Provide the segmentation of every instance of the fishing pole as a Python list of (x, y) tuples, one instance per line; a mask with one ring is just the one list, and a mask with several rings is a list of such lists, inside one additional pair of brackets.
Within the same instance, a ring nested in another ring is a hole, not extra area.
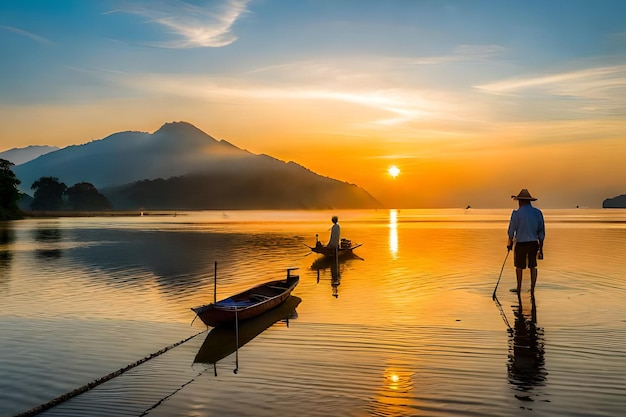
[(503, 263), (500, 274), (493, 292), (492, 299), (495, 300), (496, 298), (496, 292), (499, 284), (506, 261), (510, 252), (510, 250), (508, 250)]

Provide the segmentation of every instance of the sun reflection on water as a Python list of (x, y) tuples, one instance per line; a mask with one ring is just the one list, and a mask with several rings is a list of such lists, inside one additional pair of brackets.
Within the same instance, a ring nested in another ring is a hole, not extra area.
[(389, 247), (391, 255), (393, 259), (397, 259), (398, 247), (398, 241), (397, 220), (398, 211), (394, 209), (392, 209), (389, 213)]
[(395, 416), (401, 416), (414, 415), (415, 409), (413, 386), (413, 373), (405, 366), (390, 365), (384, 371), (382, 385), (377, 395), (374, 405), (376, 415)]

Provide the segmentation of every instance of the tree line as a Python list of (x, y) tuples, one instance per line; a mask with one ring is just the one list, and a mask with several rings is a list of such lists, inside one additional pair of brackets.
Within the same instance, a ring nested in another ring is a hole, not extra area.
[[(108, 199), (95, 188), (92, 183), (84, 182), (77, 183), (69, 188), (56, 177), (41, 177), (32, 184), (30, 188), (35, 192), (29, 207), (35, 211), (57, 211), (61, 210), (80, 211), (90, 211), (111, 210), (112, 206)], [(11, 168), (15, 164), (0, 158), (0, 220), (18, 219), (23, 216), (18, 204), (23, 195), (17, 187), (21, 182), (15, 175)]]

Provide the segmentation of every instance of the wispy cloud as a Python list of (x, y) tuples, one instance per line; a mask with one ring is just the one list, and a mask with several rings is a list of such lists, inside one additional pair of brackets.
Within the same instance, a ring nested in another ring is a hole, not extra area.
[(387, 74), (391, 71), (397, 71), (412, 65), (433, 65), (448, 64), (458, 62), (474, 62), (488, 59), (502, 54), (507, 51), (507, 48), (494, 44), (484, 45), (474, 45), (464, 44), (458, 46), (448, 54), (412, 57), (413, 56), (355, 55), (347, 54), (343, 57), (321, 58), (276, 64), (255, 69), (249, 73), (280, 72), (285, 76), (294, 73), (306, 73), (312, 76), (327, 77), (340, 77), (345, 78), (350, 73), (352, 78), (365, 68), (371, 73)]
[(53, 44), (53, 42), (41, 36), (35, 34), (31, 32), (14, 27), (10, 26), (0, 25), (0, 28), (31, 39), (40, 44), (49, 46)]
[(444, 55), (419, 57), (410, 59), (410, 63), (420, 65), (435, 65), (456, 62), (473, 61), (484, 60), (504, 53), (507, 49), (499, 45), (494, 44), (484, 45), (476, 45), (464, 44), (456, 47), (452, 53)]
[(536, 87), (542, 87), (556, 93), (562, 91), (569, 90), (568, 86), (577, 85), (576, 91), (587, 90), (591, 87), (598, 84), (599, 80), (605, 80), (600, 84), (606, 84), (606, 81), (612, 79), (618, 81), (618, 84), (622, 84), (626, 75), (626, 65), (611, 66), (585, 69), (555, 74), (506, 80), (475, 86), (480, 90), (491, 93), (510, 93)]
[[(534, 77), (510, 79), (476, 86), (478, 90), (492, 94), (525, 95), (535, 100), (543, 100), (550, 98), (561, 100), (565, 98), (571, 102), (579, 112), (601, 114), (607, 116), (624, 115), (626, 107), (626, 64), (590, 68)], [(563, 104), (563, 108), (567, 108), (567, 104)]]
[(395, 125), (413, 120), (418, 120), (430, 114), (438, 105), (433, 97), (422, 97), (418, 91), (389, 89), (372, 87), (368, 88), (351, 88), (337, 89), (335, 85), (306, 84), (278, 86), (249, 80), (245, 81), (229, 78), (196, 76), (180, 77), (167, 75), (151, 74), (134, 75), (126, 74), (117, 79), (128, 88), (138, 89), (151, 93), (157, 92), (175, 96), (204, 100), (256, 100), (282, 102), (289, 100), (325, 101), (351, 104), (381, 111), (383, 119), (371, 122), (376, 124)]
[(183, 1), (152, 1), (137, 5), (133, 3), (127, 7), (107, 12), (112, 13), (118, 12), (133, 14), (147, 18), (149, 22), (160, 25), (168, 30), (177, 39), (163, 42), (151, 42), (150, 45), (165, 48), (223, 47), (237, 41), (237, 36), (232, 33), (232, 27), (239, 17), (246, 12), (246, 7), (250, 0), (208, 1), (205, 6), (193, 5)]

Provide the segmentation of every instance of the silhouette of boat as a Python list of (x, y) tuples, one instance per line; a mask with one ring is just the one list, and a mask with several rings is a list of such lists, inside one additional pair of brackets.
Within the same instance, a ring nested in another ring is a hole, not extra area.
[(233, 322), (211, 329), (195, 357), (194, 362), (196, 363), (215, 364), (220, 360), (233, 353), (267, 329), (279, 321), (284, 320), (288, 320), (295, 315), (295, 310), (302, 300), (298, 297), (291, 295), (279, 306), (267, 312), (248, 320), (237, 323)]
[(280, 305), (290, 296), (292, 291), (299, 283), (299, 275), (291, 275), (291, 271), (299, 268), (287, 268), (287, 278), (281, 280), (277, 280), (264, 283), (219, 301), (213, 303), (191, 308), (202, 321), (208, 326), (216, 327), (229, 322), (242, 321), (250, 319), (266, 312)]
[(310, 248), (312, 252), (320, 254), (329, 257), (339, 256), (339, 257), (353, 253), (353, 250), (363, 245), (361, 244), (353, 244), (351, 240), (345, 239), (341, 239), (340, 244), (338, 248), (328, 247), (324, 245), (317, 239), (315, 246), (306, 246)]

